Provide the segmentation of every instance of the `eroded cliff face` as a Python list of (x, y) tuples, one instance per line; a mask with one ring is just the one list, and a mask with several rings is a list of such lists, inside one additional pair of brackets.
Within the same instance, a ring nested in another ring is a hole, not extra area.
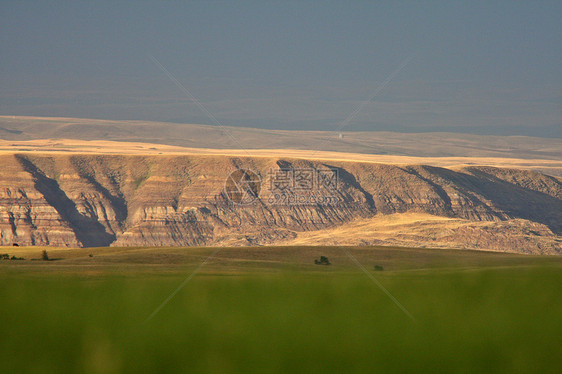
[[(543, 253), (560, 253), (562, 225), (562, 182), (558, 179), (535, 172), (484, 167), (471, 167), (455, 170), (425, 166), (400, 166), (370, 163), (324, 162), (275, 158), (246, 158), (222, 156), (187, 156), (59, 155), (24, 153), (0, 155), (0, 244), (5, 245), (97, 246), (210, 245), (255, 245), (281, 243), (296, 238), (300, 233), (337, 227), (361, 218), (367, 219), (391, 213), (417, 212), (472, 221), (507, 222), (517, 219), (518, 228), (524, 221), (534, 228), (537, 235), (548, 238), (547, 249), (533, 250), (533, 244), (510, 248), (509, 240), (502, 237), (501, 244), (491, 246), (473, 239), (469, 247)], [(271, 192), (267, 190), (274, 172), (282, 168), (317, 170), (332, 168), (338, 171), (338, 183), (335, 193), (339, 202), (334, 204), (270, 204)], [(225, 181), (230, 173), (238, 169), (250, 169), (262, 178), (262, 188), (258, 199), (251, 204), (240, 206), (230, 200), (225, 191)]]

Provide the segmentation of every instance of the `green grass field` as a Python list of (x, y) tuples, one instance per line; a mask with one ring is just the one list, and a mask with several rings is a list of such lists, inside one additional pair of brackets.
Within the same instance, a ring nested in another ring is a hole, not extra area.
[[(466, 251), (361, 247), (348, 249), (414, 317), (414, 322), (370, 279), (349, 260), (341, 248), (273, 248), (224, 248), (150, 320), (145, 321), (153, 312), (214, 249), (208, 248), (155, 248), (49, 250), (49, 255), (57, 261), (30, 261), (40, 257), (41, 248), (4, 249), (0, 251), (25, 257), (26, 261), (0, 261), (0, 372), (5, 373), (164, 373), (385, 372), (393, 373), (432, 372), (554, 373), (562, 371), (562, 258), (540, 257)], [(331, 266), (314, 266), (313, 261), (320, 253), (330, 257)], [(384, 266), (384, 271), (373, 271), (376, 264)]]

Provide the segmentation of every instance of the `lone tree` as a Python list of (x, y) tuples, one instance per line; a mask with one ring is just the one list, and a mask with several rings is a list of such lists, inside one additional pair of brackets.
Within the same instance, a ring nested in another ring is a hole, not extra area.
[(329, 265), (331, 264), (328, 258), (324, 256), (321, 256), (320, 259), (321, 260), (315, 259), (315, 264), (320, 265)]
[(49, 261), (49, 257), (47, 251), (45, 250), (43, 250), (42, 255), (42, 260), (45, 261)]

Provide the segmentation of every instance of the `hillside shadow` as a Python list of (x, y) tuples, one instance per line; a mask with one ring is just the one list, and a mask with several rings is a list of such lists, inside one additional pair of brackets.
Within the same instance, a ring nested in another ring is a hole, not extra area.
[(105, 187), (92, 175), (83, 170), (77, 162), (74, 159), (70, 159), (74, 167), (80, 177), (86, 180), (93, 186), (95, 190), (102, 194), (103, 197), (109, 201), (113, 210), (115, 214), (115, 217), (121, 229), (128, 216), (128, 208), (127, 203), (125, 199), (121, 194), (115, 195)]
[(548, 194), (505, 181), (488, 172), (478, 168), (467, 168), (467, 173), (461, 173), (446, 169), (428, 166), (423, 166), (427, 171), (451, 182), (457, 186), (463, 188), (463, 191), (476, 193), (488, 200), (497, 208), (509, 216), (515, 218), (520, 218), (544, 224), (557, 234), (562, 233), (562, 201)]
[(96, 247), (107, 246), (112, 243), (116, 239), (115, 235), (107, 233), (105, 227), (95, 219), (84, 215), (79, 212), (75, 204), (65, 193), (60, 187), (57, 181), (48, 177), (35, 165), (28, 159), (21, 155), (15, 155), (16, 159), (20, 162), (25, 171), (31, 174), (34, 180), (36, 189), (43, 195), (46, 200), (59, 214), (61, 218), (69, 224), (79, 242), (85, 247)]
[(348, 185), (362, 193), (369, 207), (372, 212), (376, 212), (376, 208), (374, 200), (372, 195), (364, 189), (361, 185), (357, 180), (354, 175), (350, 173), (346, 170), (342, 168), (326, 164), (321, 164), (329, 169), (336, 170), (337, 172), (338, 183), (343, 182)]

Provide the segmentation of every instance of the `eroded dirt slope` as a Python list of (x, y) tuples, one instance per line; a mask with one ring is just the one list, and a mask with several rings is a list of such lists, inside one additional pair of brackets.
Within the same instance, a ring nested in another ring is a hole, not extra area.
[[(30, 152), (0, 155), (0, 240), (2, 245), (100, 246), (201, 245), (259, 245), (302, 241), (311, 244), (336, 241), (340, 244), (398, 244), (418, 246), (449, 246), (529, 253), (560, 254), (562, 250), (562, 186), (560, 179), (531, 171), (482, 167), (468, 167), (453, 169), (419, 165), (404, 166), (356, 162), (295, 160), (276, 157), (191, 156), (43, 154)], [(317, 170), (331, 168), (338, 171), (337, 204), (271, 204), (270, 177), (281, 168)], [(253, 170), (262, 180), (260, 198), (250, 205), (240, 206), (231, 202), (223, 191), (228, 173), (241, 168)], [(400, 218), (403, 213), (418, 213), (425, 217), (393, 236), (380, 225), (381, 218), (393, 214)], [(313, 236), (330, 231), (329, 239)]]

